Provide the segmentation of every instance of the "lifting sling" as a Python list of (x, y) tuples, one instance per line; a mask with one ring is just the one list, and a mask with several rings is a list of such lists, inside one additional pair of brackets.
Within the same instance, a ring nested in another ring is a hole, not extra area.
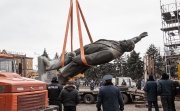
[[(78, 0), (76, 0), (76, 9), (77, 19), (78, 31), (79, 39), (80, 49), (81, 59), (84, 65), (90, 66), (87, 62), (85, 56), (83, 44), (83, 40), (81, 26), (80, 17), (80, 15), (82, 19), (86, 30), (89, 38), (90, 42), (93, 43), (93, 41), (89, 30), (84, 16), (79, 3)], [(73, 50), (73, 0), (70, 0), (70, 4), (68, 16), (66, 27), (65, 35), (64, 40), (62, 52), (61, 57), (61, 66), (64, 66), (65, 58), (66, 46), (68, 33), (69, 29), (69, 25), (71, 21), (71, 53)]]

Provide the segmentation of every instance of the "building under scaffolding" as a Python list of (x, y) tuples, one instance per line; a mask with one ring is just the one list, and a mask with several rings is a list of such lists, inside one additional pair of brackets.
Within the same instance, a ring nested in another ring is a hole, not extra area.
[(177, 67), (180, 56), (180, 0), (160, 0), (161, 13), (162, 23), (162, 27), (161, 29), (163, 33), (164, 47), (165, 54), (166, 68), (166, 72), (169, 74), (175, 74)]

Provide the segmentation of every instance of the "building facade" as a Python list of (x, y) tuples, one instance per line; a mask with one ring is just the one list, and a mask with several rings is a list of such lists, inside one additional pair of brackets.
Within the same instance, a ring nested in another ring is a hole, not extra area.
[(3, 51), (0, 51), (1, 54), (5, 54), (12, 55), (14, 60), (15, 60), (16, 70), (16, 72), (22, 76), (27, 77), (29, 76), (27, 75), (30, 75), (33, 71), (33, 58), (32, 57), (28, 57), (24, 54), (19, 54), (15, 53), (17, 54), (8, 52), (5, 50), (1, 50)]

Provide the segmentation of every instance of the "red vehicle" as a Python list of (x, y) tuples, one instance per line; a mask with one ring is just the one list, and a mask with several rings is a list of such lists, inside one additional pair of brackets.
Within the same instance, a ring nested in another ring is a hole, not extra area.
[(33, 79), (22, 77), (20, 75), (15, 73), (16, 68), (15, 67), (15, 63), (13, 57), (13, 56), (5, 54), (0, 54), (0, 110), (3, 111), (46, 111), (58, 111), (57, 107), (52, 107), (51, 109), (48, 105), (48, 94), (46, 88), (46, 83)]

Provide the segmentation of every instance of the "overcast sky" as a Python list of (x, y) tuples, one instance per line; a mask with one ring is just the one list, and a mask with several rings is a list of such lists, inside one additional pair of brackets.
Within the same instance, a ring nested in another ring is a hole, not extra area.
[[(50, 57), (54, 56), (56, 52), (61, 53), (65, 31), (66, 23), (68, 12), (69, 4), (69, 0), (0, 0), (0, 50), (6, 49), (7, 51), (24, 53), (28, 56), (36, 58), (37, 56), (42, 54), (45, 47)], [(144, 55), (150, 44), (154, 44), (155, 46), (159, 48), (163, 51), (163, 40), (162, 31), (160, 30), (161, 26), (160, 0), (79, 0), (82, 9), (85, 16), (86, 20), (94, 41), (101, 39), (122, 40), (131, 38), (138, 35), (143, 32), (147, 31), (149, 35), (136, 45), (135, 51), (141, 53), (141, 55)], [(75, 29), (74, 35), (77, 40), (75, 40), (75, 48), (79, 48), (78, 41), (77, 31)], [(85, 39), (83, 44), (88, 44), (87, 35), (84, 30), (83, 35)], [(70, 52), (69, 48), (66, 49)], [(76, 22), (76, 20), (73, 21)]]

